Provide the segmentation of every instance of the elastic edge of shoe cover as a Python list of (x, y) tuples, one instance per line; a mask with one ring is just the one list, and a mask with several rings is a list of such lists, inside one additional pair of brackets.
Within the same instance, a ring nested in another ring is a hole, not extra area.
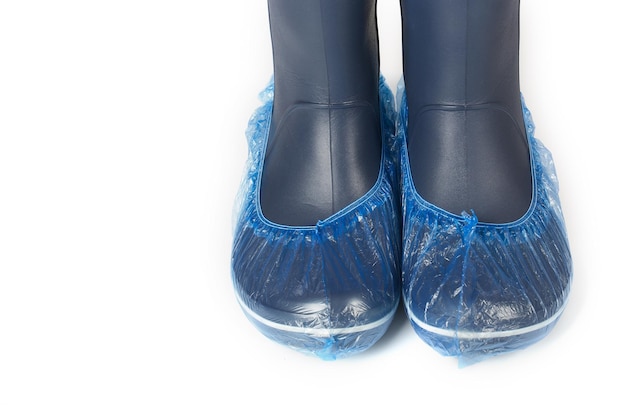
[(539, 323), (533, 325), (515, 329), (487, 331), (481, 332), (461, 330), (445, 329), (430, 325), (418, 319), (410, 309), (407, 309), (409, 319), (419, 327), (428, 332), (441, 336), (453, 338), (461, 340), (479, 340), (502, 338), (524, 335), (547, 327), (560, 318), (566, 307), (568, 298), (556, 313), (547, 319)]
[(243, 310), (249, 317), (263, 325), (280, 331), (303, 334), (315, 337), (332, 337), (340, 335), (345, 335), (366, 332), (385, 325), (393, 319), (396, 313), (400, 300), (398, 299), (394, 307), (386, 315), (379, 319), (369, 323), (350, 327), (340, 328), (312, 328), (292, 326), (272, 321), (261, 316), (248, 307), (236, 293), (237, 300)]

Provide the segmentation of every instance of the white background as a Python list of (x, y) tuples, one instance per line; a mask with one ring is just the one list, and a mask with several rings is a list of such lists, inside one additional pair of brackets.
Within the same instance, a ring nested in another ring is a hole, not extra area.
[[(624, 415), (625, 250), (624, 205), (625, 82), (623, 1), (522, 0), (522, 88), (535, 119), (538, 137), (554, 152), (575, 263), (575, 283), (569, 306), (555, 330), (542, 342), (522, 351), (460, 369), (454, 359), (441, 357), (420, 340), (400, 313), (385, 337), (372, 350), (351, 359), (326, 362), (291, 351), (264, 338), (246, 321), (234, 298), (229, 271), (232, 208), (247, 153), (244, 132), (248, 118), (259, 103), (256, 96), (268, 81), (273, 67), (265, 0), (213, 1), (29, 1), (0, 2), (0, 416), (41, 416), (362, 415), (570, 415)], [(402, 71), (399, 1), (378, 0), (382, 71), (394, 90)]]

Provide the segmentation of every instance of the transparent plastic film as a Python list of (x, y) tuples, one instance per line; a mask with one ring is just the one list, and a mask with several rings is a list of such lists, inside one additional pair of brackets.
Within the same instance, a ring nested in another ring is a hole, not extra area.
[(399, 106), (398, 134), (400, 146), (403, 217), (403, 294), (406, 310), (415, 331), (420, 337), (441, 354), (458, 357), (461, 367), (503, 353), (524, 348), (540, 340), (553, 328), (565, 307), (570, 290), (572, 277), (572, 262), (564, 220), (560, 205), (558, 183), (551, 154), (534, 135), (534, 122), (522, 98), (525, 124), (530, 149), (534, 187), (532, 203), (527, 213), (517, 221), (503, 224), (480, 223), (473, 213), (451, 214), (425, 201), (416, 191), (412, 180), (406, 141), (408, 113), (405, 94), (401, 83), (398, 90)]
[(262, 166), (272, 113), (273, 85), (268, 86), (261, 95), (262, 105), (251, 117), (247, 131), (249, 150), (248, 166), (239, 195), (232, 255), (232, 278), (237, 298), (248, 319), (268, 338), (297, 350), (331, 360), (363, 351), (373, 345), (384, 333), (391, 322), (400, 300), (400, 258), (401, 252), (397, 149), (394, 145), (395, 115), (392, 94), (381, 77), (380, 84), (380, 106), (384, 148), (378, 180), (368, 193), (344, 209), (311, 227), (290, 227), (272, 223), (262, 216), (259, 201), (259, 190)]

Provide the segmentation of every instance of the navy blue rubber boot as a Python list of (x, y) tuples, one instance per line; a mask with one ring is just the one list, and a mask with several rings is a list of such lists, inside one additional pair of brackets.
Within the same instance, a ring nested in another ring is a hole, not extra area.
[(564, 310), (571, 286), (572, 264), (567, 235), (558, 195), (558, 185), (550, 152), (535, 138), (532, 118), (521, 97), (519, 81), (519, 0), (403, 0), (404, 85), (398, 91), (400, 103), (398, 133), (400, 142), (403, 216), (403, 293), (406, 311), (417, 334), (441, 354), (459, 357), (461, 363), (468, 364), (502, 353), (520, 349), (536, 342), (549, 333)]
[(262, 95), (263, 104), (251, 118), (247, 133), (249, 144), (249, 168), (240, 195), (240, 211), (235, 232), (232, 255), (232, 278), (238, 301), (249, 320), (267, 337), (302, 352), (328, 359), (345, 357), (368, 349), (385, 333), (398, 307), (401, 294), (400, 261), (401, 253), (397, 148), (394, 144), (395, 116), (392, 94), (379, 73), (376, 0), (268, 0), (274, 59), (274, 79)]

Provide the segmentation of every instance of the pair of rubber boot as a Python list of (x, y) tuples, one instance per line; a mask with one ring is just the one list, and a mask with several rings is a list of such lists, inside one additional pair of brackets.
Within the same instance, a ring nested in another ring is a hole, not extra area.
[(379, 71), (376, 0), (268, 0), (274, 60), (274, 80), (262, 94), (263, 104), (251, 118), (247, 133), (250, 151), (248, 172), (243, 183), (232, 255), (232, 275), (237, 298), (245, 314), (262, 333), (282, 344), (331, 360), (366, 350), (384, 335), (401, 302), (417, 334), (440, 353), (472, 361), (525, 347), (541, 339), (554, 327), (565, 306), (571, 286), (572, 262), (558, 195), (558, 186), (550, 153), (534, 136), (534, 125), (519, 92), (519, 0), (401, 0), (404, 74), (395, 100)]

